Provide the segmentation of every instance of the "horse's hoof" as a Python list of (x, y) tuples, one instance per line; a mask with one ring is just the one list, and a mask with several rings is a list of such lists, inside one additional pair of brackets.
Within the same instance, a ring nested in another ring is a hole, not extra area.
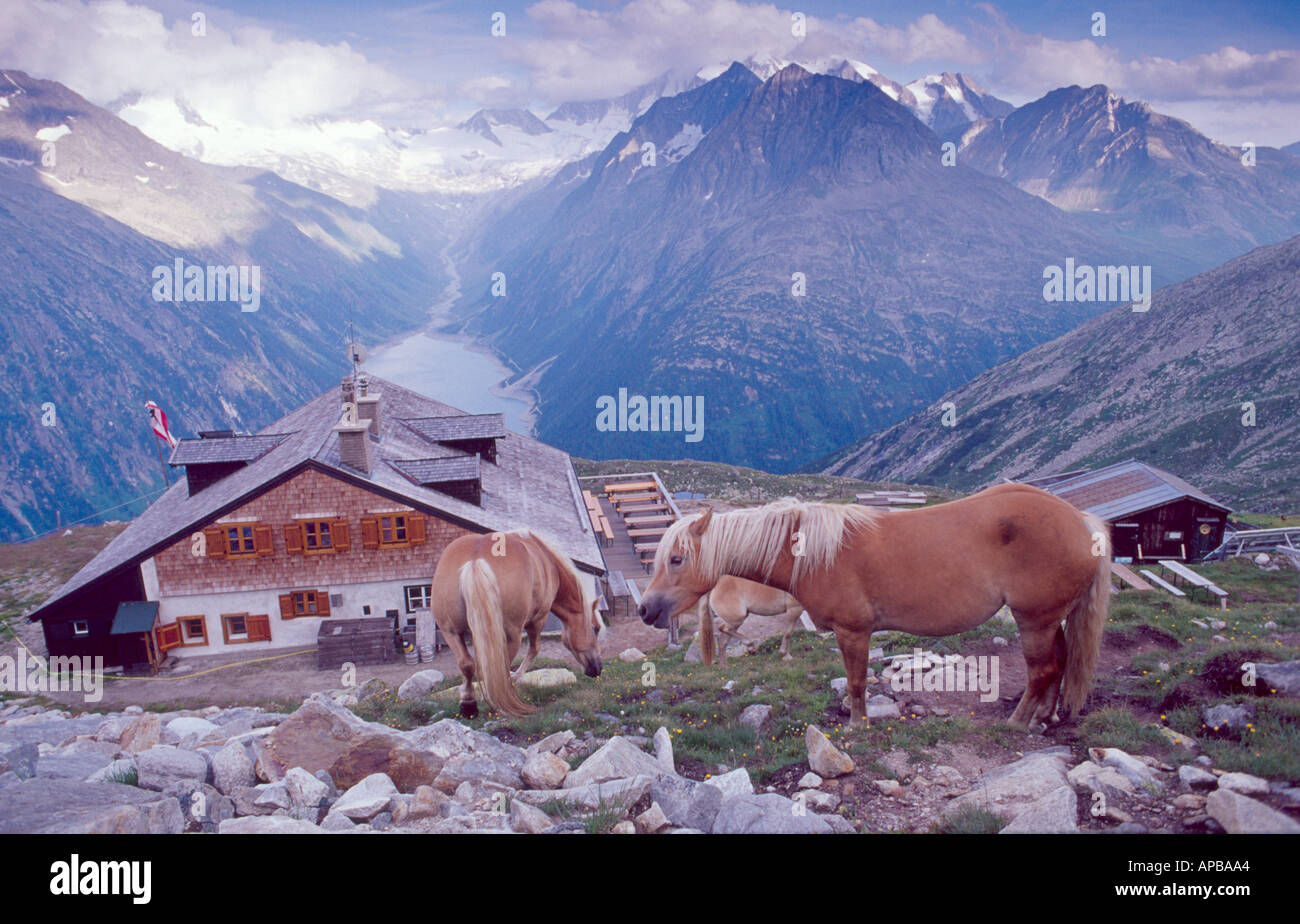
[(476, 703), (470, 702), (462, 702), (460, 705), (460, 716), (472, 719), (477, 717), (479, 711)]

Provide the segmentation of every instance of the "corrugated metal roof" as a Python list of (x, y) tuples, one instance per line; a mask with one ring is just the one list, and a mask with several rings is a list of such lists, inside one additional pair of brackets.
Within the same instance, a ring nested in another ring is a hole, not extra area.
[(272, 435), (244, 435), (216, 438), (181, 439), (169, 459), (169, 465), (183, 465), (234, 462), (250, 462), (259, 458), (285, 438), (284, 434)]
[(481, 506), (414, 483), (394, 466), (395, 462), (430, 458), (430, 442), (403, 420), (502, 416), (473, 415), (372, 375), (371, 390), (382, 391), (383, 424), (378, 442), (372, 443), (372, 471), (368, 476), (342, 464), (334, 426), (340, 418), (340, 392), (336, 386), (262, 430), (258, 436), (277, 436), (279, 441), (262, 456), (191, 497), (183, 480), (176, 482), (28, 618), (37, 618), (52, 605), (123, 567), (150, 556), (262, 492), (274, 482), (310, 465), (398, 498), (416, 507), (490, 533), (527, 527), (544, 534), (577, 563), (603, 573), (604, 562), (582, 501), (572, 489), (572, 463), (565, 452), (508, 429), (498, 441), (497, 465), (481, 466)]
[(115, 614), (110, 633), (114, 635), (139, 633), (151, 630), (159, 614), (159, 603), (155, 601), (142, 601), (140, 602), (124, 602), (120, 604)]
[(1208, 496), (1180, 478), (1153, 466), (1136, 460), (1128, 460), (1100, 469), (1075, 473), (1057, 480), (1052, 476), (1025, 482), (1040, 486), (1078, 508), (1106, 520), (1112, 520), (1142, 512), (1186, 496), (1230, 513), (1232, 509)]
[(498, 438), (503, 438), (506, 434), (503, 415), (499, 413), (491, 414), (445, 416), (422, 418), (403, 418), (405, 422), (421, 435), (430, 440), (437, 442)]

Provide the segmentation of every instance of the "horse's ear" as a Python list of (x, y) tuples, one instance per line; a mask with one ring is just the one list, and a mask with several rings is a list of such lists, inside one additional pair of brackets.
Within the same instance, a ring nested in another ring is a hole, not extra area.
[(703, 514), (694, 521), (688, 528), (691, 535), (698, 538), (703, 534), (709, 523), (713, 514), (712, 508), (706, 508)]

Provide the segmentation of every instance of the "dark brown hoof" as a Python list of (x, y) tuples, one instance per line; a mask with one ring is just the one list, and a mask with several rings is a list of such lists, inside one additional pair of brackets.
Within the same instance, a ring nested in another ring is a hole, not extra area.
[(465, 718), (477, 718), (479, 710), (476, 702), (462, 702), (460, 705), (460, 715)]

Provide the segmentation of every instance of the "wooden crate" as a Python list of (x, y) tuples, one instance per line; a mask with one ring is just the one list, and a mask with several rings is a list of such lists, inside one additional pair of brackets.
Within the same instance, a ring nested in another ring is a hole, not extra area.
[(329, 619), (322, 620), (317, 639), (317, 666), (319, 670), (338, 669), (345, 663), (364, 664), (389, 663), (398, 660), (392, 626), (388, 619), (379, 618)]

